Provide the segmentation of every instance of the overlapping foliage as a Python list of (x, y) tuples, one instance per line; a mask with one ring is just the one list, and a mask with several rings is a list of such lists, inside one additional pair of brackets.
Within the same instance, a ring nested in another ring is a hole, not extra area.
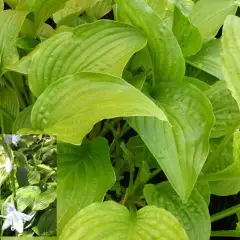
[[(222, 196), (234, 195), (240, 192), (240, 22), (237, 12), (239, 0), (90, 0), (9, 0), (4, 2), (12, 9), (0, 11), (0, 116), (2, 133), (16, 133), (23, 134), (36, 133), (57, 135), (59, 141), (58, 229), (59, 239), (115, 239), (160, 239), (169, 239), (209, 240), (210, 235), (240, 237), (239, 227), (231, 231), (211, 232), (211, 220), (208, 208), (211, 194)], [(231, 210), (223, 213), (220, 218), (240, 211), (238, 205)], [(99, 19), (111, 12), (107, 19)], [(55, 23), (50, 24), (50, 17)]]
[[(44, 236), (42, 235), (56, 236), (56, 222), (57, 218), (56, 213), (57, 183), (56, 177), (57, 167), (57, 154), (56, 137), (52, 136), (36, 135), (4, 135), (4, 140), (0, 139), (0, 143), (2, 148), (0, 154), (0, 165), (5, 166), (0, 169), (1, 201), (1, 213), (4, 218), (1, 225), (4, 231), (1, 234), (1, 236), (15, 236), (19, 234), (23, 236)], [(18, 221), (22, 214), (25, 214), (24, 222), (26, 222), (23, 229), (22, 223)], [(11, 207), (16, 208), (17, 212), (11, 216)], [(8, 220), (11, 225), (11, 230), (8, 226)]]

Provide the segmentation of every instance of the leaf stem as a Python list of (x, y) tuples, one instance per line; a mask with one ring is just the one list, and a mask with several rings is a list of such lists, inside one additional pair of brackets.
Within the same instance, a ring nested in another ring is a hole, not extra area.
[(240, 236), (240, 231), (234, 230), (230, 231), (212, 231), (211, 233), (211, 237), (234, 237), (239, 238)]
[(116, 118), (112, 120), (111, 121), (107, 120), (104, 125), (104, 127), (103, 127), (101, 132), (100, 135), (101, 136), (103, 137), (110, 131), (111, 127), (115, 127), (115, 125), (122, 119), (120, 118)]
[(240, 204), (237, 205), (222, 211), (211, 216), (211, 222), (214, 222), (220, 220), (224, 218), (232, 215), (238, 212), (240, 212)]
[(153, 171), (150, 176), (148, 181), (149, 181), (162, 171), (162, 170), (163, 169), (159, 168), (154, 170)]

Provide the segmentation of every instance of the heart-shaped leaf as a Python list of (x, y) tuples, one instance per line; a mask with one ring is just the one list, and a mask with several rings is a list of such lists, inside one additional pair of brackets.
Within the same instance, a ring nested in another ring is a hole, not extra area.
[(189, 197), (208, 155), (209, 136), (214, 123), (214, 117), (212, 107), (209, 101), (203, 93), (196, 87), (188, 83), (162, 83), (158, 89), (153, 93), (156, 104), (164, 110), (172, 126), (155, 118), (140, 117), (130, 118), (129, 121), (130, 125), (137, 131), (156, 159), (166, 175), (169, 181), (182, 200), (186, 202)]
[(136, 240), (146, 239), (149, 240), (153, 240), (157, 239), (162, 240), (188, 240), (188, 237), (180, 224), (172, 214), (163, 209), (152, 206), (148, 206), (141, 209), (137, 212), (131, 212), (124, 206), (114, 202), (111, 201), (107, 202), (93, 204), (85, 208), (75, 215), (65, 227), (58, 240), (70, 239), (75, 240), (79, 239), (84, 240), (94, 239), (117, 240), (127, 239)]

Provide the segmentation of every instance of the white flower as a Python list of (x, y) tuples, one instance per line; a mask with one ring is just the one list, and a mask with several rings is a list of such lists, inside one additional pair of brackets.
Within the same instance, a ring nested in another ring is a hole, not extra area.
[(7, 216), (4, 216), (0, 215), (0, 217), (5, 218), (5, 220), (3, 224), (2, 229), (3, 231), (10, 227), (12, 231), (16, 230), (18, 233), (22, 233), (23, 231), (24, 222), (26, 221), (30, 221), (32, 218), (32, 216), (28, 215), (16, 210), (13, 204), (12, 204), (7, 207)]
[(17, 145), (20, 140), (21, 136), (19, 135), (5, 134), (4, 137), (5, 142), (8, 144), (12, 144), (16, 146), (17, 146)]
[(7, 155), (5, 160), (5, 164), (4, 165), (0, 165), (0, 169), (5, 168), (6, 173), (10, 173), (11, 172), (13, 168), (9, 155)]

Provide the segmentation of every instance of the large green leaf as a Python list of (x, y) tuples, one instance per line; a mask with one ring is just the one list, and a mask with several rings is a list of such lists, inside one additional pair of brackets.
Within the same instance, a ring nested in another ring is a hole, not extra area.
[(233, 15), (235, 14), (237, 9), (237, 5), (235, 1), (233, 0), (199, 0), (194, 6), (192, 11), (190, 15), (190, 20), (195, 26), (199, 28), (199, 30), (203, 36), (207, 38), (210, 37), (214, 37), (217, 33), (220, 28), (223, 24), (227, 16), (232, 14)]
[(214, 122), (213, 110), (209, 101), (203, 93), (196, 87), (191, 84), (182, 82), (184, 83), (162, 83), (159, 88), (155, 90), (153, 94), (156, 104), (164, 110), (172, 126), (155, 118), (137, 117), (129, 119), (130, 125), (137, 131), (156, 159), (166, 175), (171, 184), (182, 200), (186, 202), (190, 195), (208, 155), (208, 145), (210, 132)]
[(203, 45), (202, 49), (195, 55), (187, 58), (186, 61), (193, 66), (202, 70), (222, 80), (223, 78), (222, 70), (221, 53), (221, 43), (220, 39), (212, 39), (210, 40), (205, 42)]
[(131, 240), (139, 240), (143, 239), (148, 240), (156, 240), (154, 239), (163, 240), (188, 240), (188, 237), (180, 224), (172, 214), (163, 209), (152, 206), (148, 206), (141, 209), (137, 212), (131, 212), (124, 206), (114, 202), (110, 201), (102, 203), (96, 203), (89, 206), (82, 210), (76, 215), (71, 220), (66, 226), (62, 234), (60, 235), (59, 240), (63, 240), (67, 239), (76, 240), (80, 239), (83, 240), (95, 239), (114, 240)]
[(144, 190), (144, 194), (148, 205), (153, 205), (158, 207), (163, 208), (172, 213), (179, 221), (183, 226), (187, 233), (190, 240), (209, 240), (210, 236), (211, 228), (211, 223), (210, 216), (208, 210), (208, 206), (204, 199), (198, 191), (194, 189), (187, 203), (183, 203), (179, 197), (168, 182), (164, 182), (155, 186), (151, 184), (145, 186)]
[(58, 213), (58, 232), (59, 234), (68, 222), (78, 211), (94, 202), (101, 202), (107, 190), (110, 189), (115, 182), (115, 174), (110, 162), (109, 149), (107, 141), (102, 138), (97, 138), (92, 143), (88, 142), (83, 143), (81, 146), (77, 146), (69, 144), (59, 143), (58, 148), (58, 205), (57, 209)]
[(23, 110), (23, 111), (19, 113), (13, 124), (12, 131), (12, 133), (17, 133), (18, 130), (24, 128), (32, 128), (31, 119), (31, 113), (32, 109), (33, 105), (29, 106)]
[(177, 39), (182, 50), (184, 56), (190, 56), (195, 54), (201, 49), (202, 45), (202, 37), (198, 29), (189, 21), (188, 16), (183, 13), (177, 5), (175, 5), (174, 12), (173, 25), (172, 30), (174, 34)]
[(181, 81), (184, 75), (185, 71), (185, 63), (182, 52), (177, 40), (172, 32), (156, 13), (148, 6), (145, 0), (131, 0), (127, 1), (123, 0), (118, 0), (114, 1), (118, 4), (119, 13), (117, 14), (119, 19), (124, 21), (129, 22), (136, 26), (144, 32), (148, 37), (148, 47), (153, 64), (154, 75), (153, 78), (153, 84), (156, 85), (163, 81)]
[[(207, 170), (205, 175), (202, 177), (207, 180), (208, 180), (210, 184), (211, 192), (216, 195), (223, 196), (233, 195), (237, 194), (240, 190), (240, 132), (236, 131), (234, 134), (233, 144), (230, 140), (225, 146), (218, 154), (217, 159), (215, 159)], [(213, 152), (220, 146), (218, 138), (211, 143)]]
[(138, 90), (123, 80), (119, 78), (109, 75), (97, 73), (79, 73), (74, 75), (66, 77), (50, 85), (38, 99), (35, 104), (32, 110), (32, 124), (34, 128), (44, 131), (49, 134), (53, 135), (57, 135), (59, 140), (65, 141), (75, 144), (80, 144), (83, 138), (91, 129), (95, 123), (107, 118), (113, 118), (121, 116), (154, 116), (161, 120), (165, 120), (167, 125), (166, 117), (160, 108), (159, 108), (148, 98)]
[(95, 3), (99, 1), (100, 0), (68, 0), (65, 5), (64, 8), (57, 12), (53, 15), (54, 19), (55, 22), (58, 23), (65, 18), (70, 15), (75, 15), (77, 16), (86, 9), (90, 7)]
[(222, 67), (225, 81), (227, 82), (227, 86), (232, 93), (233, 97), (235, 98), (237, 102), (239, 107), (240, 107), (240, 39), (239, 41), (240, 35), (240, 19), (237, 17), (233, 16), (229, 16), (225, 22), (224, 25), (223, 29), (222, 46)]
[(86, 24), (66, 32), (59, 33), (46, 41), (35, 50), (34, 53), (31, 53), (32, 61), (29, 68), (29, 76), (28, 78), (30, 87), (33, 93), (38, 96), (43, 92), (45, 88), (53, 82), (65, 76), (73, 74), (77, 72), (84, 71), (101, 72), (121, 76), (123, 69), (130, 58), (133, 54), (143, 48), (146, 44), (146, 37), (137, 29), (131, 26), (121, 23), (106, 20), (102, 20), (91, 24)]
[(210, 100), (212, 104), (214, 113), (216, 120), (215, 124), (211, 133), (211, 137), (217, 138), (226, 135), (231, 128), (239, 122), (239, 126), (240, 124), (240, 112), (237, 104), (235, 99), (232, 97), (231, 92), (227, 89), (226, 82), (224, 81), (219, 81), (212, 85), (210, 89), (205, 92), (205, 93)]
[(17, 40), (19, 32), (23, 23), (27, 13), (23, 11), (7, 10), (5, 11), (1, 11), (0, 14), (0, 27), (1, 25), (0, 32), (0, 75), (1, 75), (7, 70), (5, 69), (7, 65), (12, 64), (18, 61), (19, 59), (18, 51), (16, 46), (15, 45), (15, 41)]
[(5, 133), (11, 133), (12, 125), (15, 118), (16, 118), (19, 111), (19, 102), (16, 94), (14, 90), (2, 87), (4, 88), (1, 88), (0, 86), (0, 125), (2, 128), (2, 132)]

